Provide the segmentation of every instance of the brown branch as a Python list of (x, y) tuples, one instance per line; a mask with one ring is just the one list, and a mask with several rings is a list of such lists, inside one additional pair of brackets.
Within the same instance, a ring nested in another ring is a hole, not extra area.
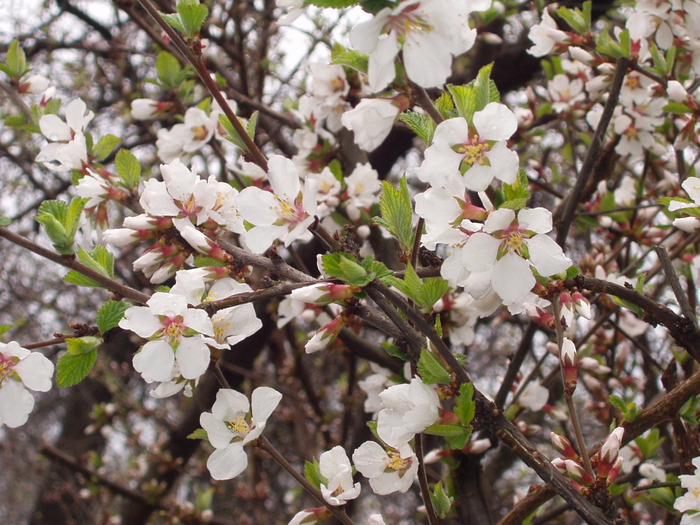
[(678, 345), (684, 348), (696, 361), (700, 362), (700, 333), (691, 320), (676, 314), (666, 307), (643, 295), (630, 288), (606, 281), (589, 277), (578, 276), (564, 282), (564, 286), (568, 288), (574, 287), (591, 291), (613, 295), (629, 302), (641, 308), (645, 313), (643, 320), (653, 325), (661, 324), (667, 329)]
[(32, 252), (67, 268), (74, 270), (91, 279), (96, 281), (101, 284), (108, 290), (120, 296), (142, 304), (146, 303), (150, 297), (143, 293), (106, 276), (81, 263), (71, 256), (65, 256), (52, 251), (41, 246), (21, 236), (16, 234), (5, 228), (0, 227), (0, 236)]

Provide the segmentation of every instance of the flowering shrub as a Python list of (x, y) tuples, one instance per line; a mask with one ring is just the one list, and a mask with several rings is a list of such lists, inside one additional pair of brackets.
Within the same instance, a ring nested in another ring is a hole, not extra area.
[[(70, 0), (56, 5), (83, 24), (80, 39), (55, 16), (3, 45), (2, 93), (0, 236), (3, 247), (0, 298), (0, 435), (22, 452), (0, 457), (8, 479), (18, 479), (18, 457), (41, 455), (69, 470), (46, 478), (66, 482), (43, 490), (33, 508), (0, 482), (13, 508), (0, 511), (3, 522), (20, 522), (30, 514), (49, 523), (92, 522), (143, 524), (157, 511), (169, 523), (319, 523), (331, 517), (341, 523), (518, 523), (573, 513), (589, 524), (698, 521), (698, 413), (700, 345), (697, 311), (700, 264), (699, 100), (700, 3), (684, 0), (571, 4), (469, 0), (289, 0), (242, 3), (138, 0), (111, 4), (111, 16)], [(300, 33), (313, 39), (308, 45), (293, 44)]]

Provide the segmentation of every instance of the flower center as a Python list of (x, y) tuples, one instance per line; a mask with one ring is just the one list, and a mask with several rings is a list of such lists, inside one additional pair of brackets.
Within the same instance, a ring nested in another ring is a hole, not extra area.
[(488, 162), (488, 159), (486, 158), (484, 153), (489, 149), (489, 145), (485, 141), (480, 141), (478, 135), (473, 135), (471, 139), (467, 143), (455, 145), (453, 149), (464, 156), (462, 162), (471, 165), (475, 163), (484, 164)]
[(245, 420), (243, 416), (235, 416), (231, 421), (224, 421), (228, 429), (239, 438), (243, 438), (250, 432), (250, 428), (248, 424)]
[(508, 253), (517, 253), (521, 248), (523, 244), (524, 240), (523, 233), (517, 230), (515, 230), (507, 233), (505, 236), (503, 241), (505, 250)]
[(302, 221), (306, 213), (301, 205), (296, 203), (291, 203), (275, 195), (275, 199), (277, 203), (275, 210), (278, 216), (285, 222), (295, 224)]
[(396, 31), (401, 37), (405, 37), (410, 32), (419, 32), (423, 31), (428, 32), (434, 29), (432, 25), (428, 23), (424, 17), (415, 11), (421, 6), (418, 4), (413, 4), (397, 14), (388, 17), (388, 21), (385, 27), (389, 31)]
[(195, 126), (191, 128), (192, 134), (193, 134), (193, 138), (197, 141), (202, 141), (206, 139), (208, 135), (208, 131), (206, 127), (202, 125), (200, 126)]
[(7, 379), (11, 378), (14, 373), (14, 366), (19, 360), (15, 358), (6, 358), (0, 354), (0, 388)]
[(183, 323), (183, 320), (181, 316), (177, 316), (172, 318), (167, 318), (163, 323), (163, 327), (162, 334), (169, 344), (178, 344), (186, 329)]
[(219, 343), (223, 343), (226, 339), (226, 335), (231, 325), (231, 322), (219, 321), (213, 321), (214, 331), (214, 336), (215, 340)]
[(199, 211), (200, 207), (198, 206), (194, 195), (190, 194), (186, 200), (180, 202), (180, 208), (183, 213), (185, 217), (191, 218)]
[(406, 469), (410, 465), (410, 461), (407, 459), (401, 458), (400, 454), (396, 451), (387, 451), (387, 455), (383, 459), (388, 470), (398, 471)]

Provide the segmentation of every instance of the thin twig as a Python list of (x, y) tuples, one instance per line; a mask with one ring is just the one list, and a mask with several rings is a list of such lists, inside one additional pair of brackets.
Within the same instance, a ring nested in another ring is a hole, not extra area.
[(150, 297), (143, 293), (119, 282), (79, 262), (72, 256), (67, 256), (59, 254), (41, 246), (26, 238), (16, 234), (5, 228), (0, 227), (0, 236), (36, 254), (60, 265), (73, 270), (101, 284), (110, 291), (120, 296), (142, 304), (146, 303)]
[(564, 208), (560, 218), (557, 219), (556, 224), (558, 230), (556, 240), (559, 245), (563, 247), (573, 220), (578, 203), (584, 189), (590, 177), (602, 146), (603, 138), (611, 120), (617, 103), (624, 78), (630, 61), (624, 57), (618, 59), (615, 73), (606, 103), (588, 151), (574, 186), (563, 203)]
[(673, 267), (666, 249), (662, 246), (655, 246), (654, 250), (658, 255), (661, 266), (668, 281), (679, 304), (681, 311), (686, 318), (693, 322), (693, 323), (697, 329), (697, 324), (694, 312), (690, 305), (687, 295), (684, 293), (677, 275)]
[(263, 435), (257, 441), (257, 447), (266, 452), (306, 490), (313, 497), (319, 502), (328, 508), (331, 513), (344, 525), (353, 525), (353, 521), (348, 517), (344, 510), (336, 506), (330, 505), (323, 497), (320, 491), (303, 476), (297, 472), (295, 468), (285, 459)]

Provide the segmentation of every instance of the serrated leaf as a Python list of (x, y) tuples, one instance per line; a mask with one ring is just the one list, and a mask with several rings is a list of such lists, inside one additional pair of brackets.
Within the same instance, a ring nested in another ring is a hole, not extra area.
[(477, 106), (476, 95), (473, 88), (469, 86), (459, 86), (450, 84), (446, 87), (451, 96), (458, 114), (460, 116), (465, 118), (469, 122), (471, 122), (474, 114), (477, 110)]
[(473, 399), (474, 388), (473, 383), (463, 383), (460, 387), (460, 391), (456, 401), (455, 414), (463, 425), (467, 426), (470, 425), (475, 415), (476, 405)]
[(375, 260), (374, 255), (368, 255), (360, 262), (361, 266), (369, 273), (373, 274), (374, 278), (380, 279), (389, 275), (392, 275), (392, 271), (383, 263), (379, 261)]
[(436, 354), (425, 349), (422, 349), (420, 358), (417, 367), (419, 374), (425, 383), (432, 384), (438, 383), (443, 384), (447, 384), (451, 382), (451, 375), (446, 369), (442, 362)]
[(366, 74), (368, 70), (368, 55), (351, 49), (348, 49), (339, 44), (335, 44), (331, 52), (331, 64), (338, 64), (358, 71)]
[(93, 367), (97, 358), (97, 345), (101, 342), (101, 338), (89, 337), (73, 339), (65, 339), (68, 346), (68, 352), (62, 355), (57, 362), (56, 371), (57, 383), (59, 387), (67, 387), (77, 384), (85, 378)]
[(428, 145), (431, 144), (433, 135), (436, 127), (434, 122), (427, 114), (410, 111), (406, 111), (399, 116), (399, 120), (403, 122), (421, 139)]
[(93, 147), (92, 152), (93, 157), (98, 161), (102, 161), (109, 156), (109, 155), (119, 143), (121, 140), (120, 138), (110, 134), (107, 134), (100, 138), (96, 145)]
[(208, 440), (208, 435), (207, 431), (202, 428), (198, 428), (187, 436), (187, 439), (198, 440)]
[(367, 272), (357, 261), (355, 257), (349, 254), (340, 252), (322, 255), (322, 265), (324, 273), (330, 276), (342, 280), (348, 284), (356, 286), (364, 286), (373, 280), (374, 275)]
[(586, 22), (581, 12), (577, 9), (572, 9), (564, 7), (559, 7), (556, 12), (562, 19), (566, 21), (569, 26), (575, 31), (579, 33), (583, 33), (586, 29)]
[[(238, 133), (232, 124), (229, 118), (225, 115), (219, 115), (219, 122), (222, 126), (226, 132), (225, 138), (230, 142), (234, 144), (244, 151), (248, 151), (248, 147)], [(243, 120), (239, 118), (239, 122), (243, 125), (244, 129), (247, 128), (247, 124)]]
[(172, 27), (182, 34), (186, 34), (186, 30), (183, 24), (179, 14), (175, 13), (171, 14), (159, 13), (164, 20)]
[(114, 257), (104, 246), (98, 245), (90, 252), (88, 252), (82, 248), (79, 248), (78, 253), (78, 259), (81, 263), (102, 274), (110, 278), (114, 278)]
[(139, 184), (141, 172), (141, 165), (134, 155), (128, 149), (122, 149), (116, 154), (115, 161), (116, 170), (123, 182), (125, 187), (128, 189), (136, 188)]
[(472, 433), (472, 428), (464, 428), (462, 434), (453, 436), (444, 436), (445, 441), (448, 443), (449, 447), (453, 450), (460, 450), (464, 448), (470, 440)]
[(304, 475), (309, 482), (316, 487), (319, 488), (322, 483), (328, 483), (328, 480), (321, 474), (319, 462), (315, 457), (312, 462), (306, 460), (304, 467)]
[(248, 121), (245, 127), (246, 131), (251, 139), (255, 138), (255, 134), (257, 123), (259, 112), (255, 111), (251, 116)]
[(420, 290), (418, 303), (426, 313), (427, 312), (431, 311), (436, 302), (439, 300), (449, 291), (450, 287), (449, 283), (441, 277), (422, 278), (423, 285)]
[(68, 222), (69, 206), (66, 202), (57, 200), (49, 200), (42, 203), (35, 218), (44, 228), (45, 232), (58, 252), (64, 255), (70, 255), (74, 254), (73, 245), (75, 231), (70, 232), (66, 225)]
[(99, 288), (105, 287), (100, 283), (75, 271), (71, 270), (64, 278), (64, 282), (75, 285), (84, 287)]
[(405, 176), (399, 181), (399, 187), (397, 188), (387, 181), (383, 181), (382, 186), (382, 192), (380, 198), (380, 211), (383, 224), (398, 241), (404, 251), (407, 252), (411, 249), (413, 240), (413, 229), (412, 222), (413, 214), (410, 196), (408, 190)]
[(116, 327), (123, 317), (125, 312), (130, 306), (124, 302), (118, 301), (110, 300), (99, 309), (96, 315), (96, 322), (99, 330), (102, 334)]
[(446, 119), (452, 118), (457, 116), (454, 104), (449, 94), (444, 91), (439, 98), (434, 102), (436, 108), (441, 115)]
[(434, 490), (430, 492), (430, 497), (432, 501), (435, 512), (439, 518), (444, 519), (449, 514), (454, 498), (448, 497), (442, 486), (442, 480), (435, 485)]
[[(490, 74), (493, 67), (493, 63), (481, 68), (474, 83), (474, 91), (476, 99), (476, 111), (482, 110), (488, 103), (492, 102)], [(496, 92), (498, 94), (497, 89)]]
[(189, 38), (194, 38), (198, 35), (201, 28), (208, 15), (208, 9), (206, 5), (190, 3), (179, 2), (177, 6), (177, 11), (180, 16), (180, 20), (184, 28), (185, 35)]

